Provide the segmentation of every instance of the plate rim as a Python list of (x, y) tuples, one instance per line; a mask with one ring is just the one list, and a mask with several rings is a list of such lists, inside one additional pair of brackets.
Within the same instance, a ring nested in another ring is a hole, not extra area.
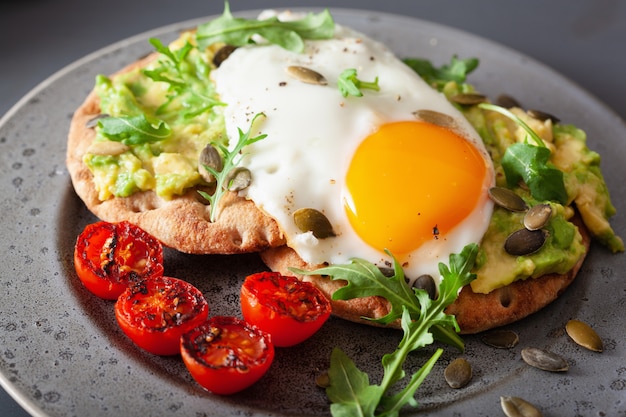
[[(331, 14), (343, 14), (365, 19), (373, 15), (378, 19), (397, 19), (415, 23), (422, 23), (457, 36), (463, 36), (478, 40), (487, 45), (496, 47), (502, 52), (526, 59), (530, 65), (559, 79), (569, 85), (585, 98), (611, 115), (626, 131), (626, 123), (616, 112), (586, 89), (547, 65), (526, 54), (519, 52), (512, 48), (492, 40), (455, 27), (415, 17), (364, 9), (336, 8), (330, 7)], [(12, 106), (0, 119), (0, 129), (9, 122), (28, 102), (65, 75), (102, 56), (124, 48), (139, 41), (146, 40), (151, 37), (182, 30), (186, 27), (190, 27), (219, 16), (214, 14), (190, 19), (165, 25), (133, 35), (98, 49), (76, 60), (53, 73), (34, 87)], [(26, 392), (20, 391), (16, 385), (10, 382), (4, 368), (0, 368), (0, 386), (23, 408), (33, 416), (49, 416), (46, 412), (37, 406), (37, 401), (28, 396)], [(264, 9), (243, 10), (232, 13), (238, 16), (248, 16), (257, 14)], [(298, 11), (319, 11), (325, 8), (306, 8), (298, 7), (291, 10)]]

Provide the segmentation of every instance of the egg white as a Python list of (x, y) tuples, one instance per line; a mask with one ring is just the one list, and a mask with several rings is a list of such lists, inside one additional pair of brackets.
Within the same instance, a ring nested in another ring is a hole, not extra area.
[[(426, 273), (438, 278), (438, 262), (447, 262), (450, 253), (458, 253), (469, 242), (479, 243), (489, 223), (493, 207), (485, 192), (493, 183), (493, 167), (480, 137), (457, 109), (452, 106), (443, 95), (429, 86), (382, 44), (346, 27), (336, 25), (334, 39), (306, 41), (304, 53), (294, 53), (275, 45), (258, 45), (239, 48), (211, 74), (221, 100), (227, 104), (224, 110), (225, 124), (231, 143), (236, 143), (238, 129), (247, 130), (255, 114), (263, 113), (267, 116), (254, 126), (252, 134), (267, 134), (266, 138), (245, 148), (241, 165), (249, 168), (253, 176), (252, 185), (240, 193), (279, 223), (288, 243), (306, 262), (315, 265), (327, 262), (332, 264), (345, 263), (356, 256), (382, 266), (389, 265), (390, 257), (366, 244), (352, 229), (342, 204), (342, 190), (348, 166), (360, 142), (384, 123), (415, 119), (414, 112), (419, 109), (429, 109), (450, 115), (456, 122), (456, 129), (482, 153), (490, 168), (484, 191), (471, 215), (449, 233), (425, 244), (410, 254), (398, 259), (404, 267), (406, 275), (413, 278)], [(337, 237), (317, 239), (309, 232), (304, 234), (297, 228), (292, 217), (294, 210), (307, 207), (314, 208), (324, 213), (331, 222)], [(370, 81), (379, 78), (380, 91), (364, 90), (364, 97), (342, 97), (337, 86), (338, 75), (347, 68), (356, 68), (359, 80)], [(285, 68), (294, 65), (306, 67), (321, 73), (329, 82), (326, 86), (307, 84), (288, 75)], [(390, 196), (379, 190), (381, 199), (397, 199), (400, 203), (403, 196)]]

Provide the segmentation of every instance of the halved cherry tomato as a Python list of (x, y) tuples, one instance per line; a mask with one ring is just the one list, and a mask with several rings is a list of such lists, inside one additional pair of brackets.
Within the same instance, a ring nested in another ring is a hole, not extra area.
[(194, 379), (204, 388), (216, 394), (227, 395), (240, 391), (250, 386), (260, 379), (267, 371), (273, 361), (275, 352), (269, 335), (252, 325), (234, 317), (216, 316), (198, 327), (184, 334), (181, 339), (180, 349), (183, 361)]
[(94, 294), (105, 299), (116, 299), (128, 286), (130, 282), (135, 282), (148, 277), (159, 276), (163, 274), (163, 250), (162, 245), (157, 239), (138, 227), (125, 221), (116, 224), (101, 221), (87, 226), (79, 236), (75, 245), (74, 258), (75, 268), (78, 276), (85, 287)]
[(180, 353), (180, 339), (183, 333), (197, 326), (206, 321), (209, 313), (209, 306), (201, 291), (188, 282), (174, 278), (162, 276), (148, 279), (132, 284), (122, 293), (115, 304), (115, 315), (122, 330), (137, 346), (151, 353), (158, 355), (174, 355)]
[(309, 282), (303, 282), (292, 276), (285, 276), (276, 272), (262, 272), (248, 276), (243, 283), (240, 294), (242, 312), (245, 320), (257, 326), (271, 335), (275, 346), (283, 347), (292, 346), (305, 340), (317, 332), (331, 314), (331, 304), (319, 289)]

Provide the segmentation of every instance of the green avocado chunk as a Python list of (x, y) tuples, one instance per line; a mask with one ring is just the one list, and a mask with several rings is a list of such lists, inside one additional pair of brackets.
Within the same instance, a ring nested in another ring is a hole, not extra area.
[(553, 127), (555, 151), (553, 157), (554, 164), (565, 173), (565, 184), (569, 195), (581, 215), (586, 226), (594, 237), (613, 252), (619, 252), (624, 251), (624, 242), (614, 231), (607, 220), (617, 212), (611, 201), (608, 188), (604, 180), (600, 167), (600, 155), (587, 148), (585, 132), (572, 125), (557, 125)]

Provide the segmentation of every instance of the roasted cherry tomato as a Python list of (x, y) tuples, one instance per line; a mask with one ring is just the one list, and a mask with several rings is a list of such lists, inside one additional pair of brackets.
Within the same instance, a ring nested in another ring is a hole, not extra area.
[(174, 355), (180, 353), (180, 339), (183, 333), (199, 325), (207, 320), (209, 309), (208, 304), (201, 291), (188, 282), (174, 278), (162, 276), (147, 279), (130, 285), (120, 296), (115, 305), (115, 315), (122, 330), (137, 346), (151, 353), (158, 355)]
[(87, 226), (77, 239), (74, 254), (74, 263), (77, 274), (84, 286), (95, 295), (105, 299), (116, 299), (128, 286), (130, 282), (134, 282), (148, 277), (159, 276), (163, 274), (163, 250), (162, 245), (157, 239), (133, 224), (124, 221), (119, 223), (98, 222)]
[(242, 312), (245, 320), (257, 326), (271, 335), (273, 344), (280, 347), (292, 346), (305, 340), (317, 332), (331, 314), (331, 305), (329, 301), (317, 287), (310, 283), (300, 281), (294, 277), (282, 275), (276, 272), (261, 272), (247, 277), (242, 286), (240, 295)]
[(274, 358), (274, 348), (269, 335), (252, 325), (234, 317), (216, 316), (198, 327), (184, 334), (181, 339), (180, 349), (183, 361), (194, 379), (204, 388), (216, 394), (227, 395), (243, 390), (258, 381), (268, 370)]

